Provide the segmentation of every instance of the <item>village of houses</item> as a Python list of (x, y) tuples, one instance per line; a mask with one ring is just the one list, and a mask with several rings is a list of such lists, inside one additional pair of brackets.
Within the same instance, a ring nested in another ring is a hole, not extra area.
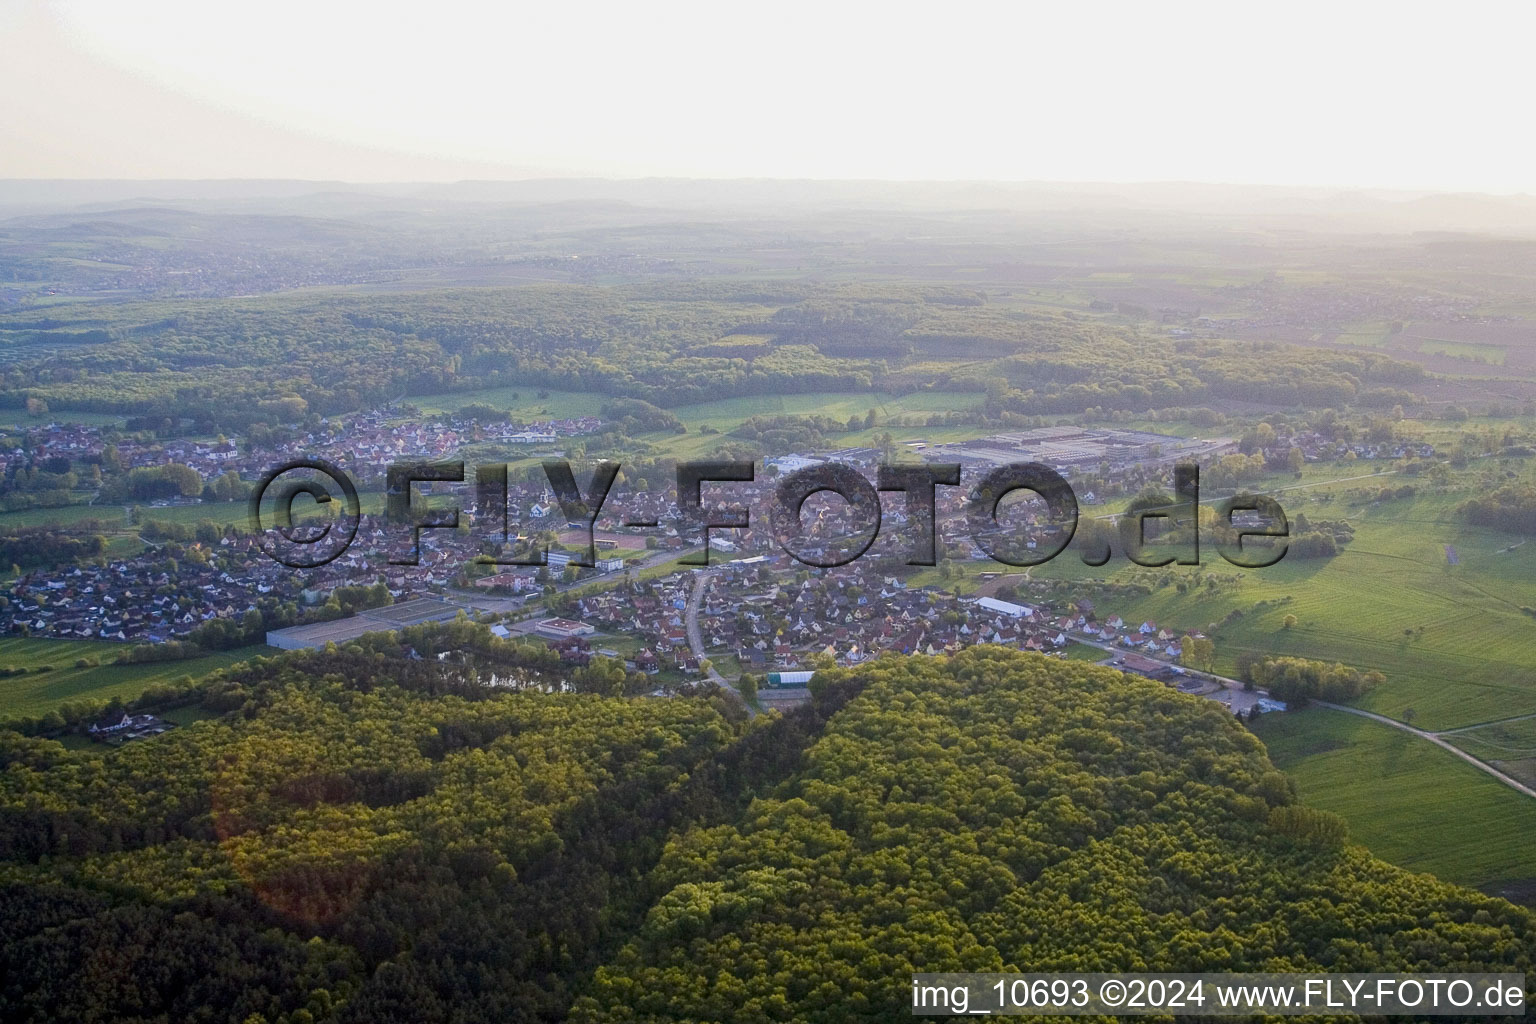
[[(340, 558), (318, 569), (297, 571), (269, 559), (252, 536), (232, 528), (187, 544), (173, 564), (154, 543), (134, 557), (23, 573), (0, 604), (0, 632), (149, 645), (184, 638), (214, 619), (244, 622), (260, 611), (273, 647), (322, 646), (373, 630), (469, 612), (495, 624), (498, 634), (539, 636), (571, 660), (584, 660), (597, 648), (621, 655), (632, 668), (686, 681), (722, 667), (757, 674), (802, 670), (815, 661), (851, 666), (885, 651), (943, 653), (981, 642), (1052, 654), (1083, 644), (1100, 646), (1112, 664), (1194, 691), (1202, 688), (1179, 665), (1182, 636), (1154, 624), (1095, 618), (1087, 601), (1068, 613), (987, 597), (963, 597), (938, 585), (908, 586), (891, 567), (908, 520), (900, 500), (885, 506), (884, 531), (868, 557), (838, 568), (811, 571), (784, 553), (765, 529), (713, 531), (708, 542), (712, 560), (695, 615), (699, 642), (691, 643), (688, 619), (696, 569), (683, 568), (639, 581), (633, 573), (702, 550), (703, 538), (664, 490), (614, 495), (594, 534), (600, 557), (589, 569), (570, 565), (587, 536), (566, 522), (548, 490), (525, 484), (510, 488), (507, 514), (527, 531), (552, 530), (560, 537), (544, 568), (492, 566), (489, 571), (465, 571), (486, 550), (484, 537), (465, 531), (424, 531), (415, 565), (395, 564), (410, 539), (375, 516), (362, 516), (357, 540)], [(1021, 457), (1048, 457), (1070, 478), (1088, 478), (1103, 494), (1132, 492), (1179, 459), (1215, 459), (1236, 450), (1230, 439), (1194, 440), (1131, 432), (1049, 428), (938, 446), (906, 442), (912, 455), (960, 462), (970, 472)], [(601, 425), (591, 419), (525, 424), (387, 424), (381, 412), (353, 419), (346, 434), (296, 441), (288, 449), (229, 456), (235, 447), (171, 442), (154, 458), (177, 456), (209, 478), (232, 469), (243, 476), (267, 471), (273, 458), (317, 454), (306, 445), (325, 440), (318, 453), (376, 475), (397, 458), (448, 455), (470, 437), (545, 444), (587, 433)], [(705, 504), (753, 508), (761, 521), (776, 476), (832, 459), (872, 472), (883, 453), (867, 448), (769, 458), (757, 480), (711, 493)], [(986, 562), (986, 556), (964, 530), (963, 488), (940, 488), (936, 511), (941, 549), (963, 562)], [(335, 589), (383, 583), (391, 601), (418, 610), (390, 617), (366, 610), (341, 624), (323, 602)], [(821, 503), (811, 515), (809, 552), (823, 552), (863, 528), (844, 503)], [(99, 446), (99, 432), (82, 426), (28, 446), (27, 458)], [(1280, 438), (1280, 443), (1302, 447), (1307, 458), (1338, 457), (1311, 438)], [(579, 587), (569, 617), (548, 614), (570, 589)], [(1356, 457), (1390, 457), (1415, 453), (1366, 447)], [(1223, 691), (1217, 695), (1242, 712), (1254, 701)], [(658, 523), (649, 532), (620, 525), (638, 520)], [(802, 696), (764, 693), (765, 703)], [(1089, 505), (1102, 498), (1087, 489), (1080, 496)]]
[(231, 471), (252, 482), (276, 466), (295, 459), (318, 458), (340, 466), (360, 482), (382, 479), (389, 465), (405, 462), (426, 462), (448, 458), (466, 444), (496, 444), (514, 448), (545, 446), (588, 435), (602, 428), (602, 421), (590, 416), (530, 422), (482, 422), (453, 418), (400, 421), (390, 409), (376, 409), (349, 417), (343, 425), (322, 420), (319, 429), (296, 434), (290, 440), (266, 445), (238, 444), (229, 438), (148, 440), (118, 436), (96, 425), (54, 423), (24, 431), (0, 448), (0, 470), (8, 475), (57, 457), (76, 462), (99, 462), (110, 445), (124, 469), (155, 467), (175, 463), (189, 466), (207, 481)]

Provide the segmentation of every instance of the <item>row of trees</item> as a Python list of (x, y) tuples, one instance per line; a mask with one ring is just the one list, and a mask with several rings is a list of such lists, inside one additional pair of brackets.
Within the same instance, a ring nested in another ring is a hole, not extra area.
[(1471, 524), (1514, 533), (1528, 534), (1536, 531), (1536, 486), (1520, 483), (1510, 483), (1484, 494), (1470, 499), (1459, 506), (1458, 514)]
[(40, 527), (8, 526), (0, 536), (0, 565), (9, 565), (25, 571), (46, 566), (67, 565), (80, 560), (100, 557), (106, 549), (106, 538), (97, 532), (101, 525), (94, 521), (78, 523), (69, 531), (44, 526)]
[(1240, 677), (1258, 687), (1267, 689), (1271, 696), (1283, 701), (1302, 703), (1314, 699), (1336, 702), (1351, 701), (1384, 682), (1386, 678), (1377, 670), (1362, 671), (1345, 665), (1292, 657), (1246, 655), (1239, 657), (1237, 665)]

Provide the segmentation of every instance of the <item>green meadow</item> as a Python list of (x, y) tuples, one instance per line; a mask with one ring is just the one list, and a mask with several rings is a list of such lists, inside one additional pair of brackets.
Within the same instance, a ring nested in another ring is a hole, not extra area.
[(1506, 349), (1502, 346), (1482, 343), (1451, 341), (1435, 339), (1423, 339), (1418, 346), (1418, 351), (1427, 354), (1437, 354), (1472, 360), (1502, 366), (1506, 358)]
[[(862, 416), (872, 407), (882, 419), (902, 414), (947, 411), (979, 404), (983, 395), (970, 392), (920, 391), (904, 395), (864, 392), (837, 392), (743, 396), (711, 402), (669, 407), (690, 427), (707, 423), (722, 429), (735, 426), (751, 416), (822, 414), (844, 419), (855, 414)], [(597, 416), (610, 397), (601, 393), (548, 390), (545, 397), (539, 397), (539, 388), (529, 386), (440, 393), (408, 397), (406, 401), (428, 414), (452, 412), (471, 404), (486, 404), (523, 419)]]
[[(981, 405), (984, 395), (972, 392), (920, 391), (904, 395), (857, 392), (748, 396), (707, 403), (681, 406), (671, 410), (693, 429), (705, 423), (726, 432), (752, 416), (795, 415), (823, 415), (845, 420), (852, 416), (863, 416), (873, 408), (880, 423), (908, 414), (925, 414), (971, 408)], [(973, 437), (976, 428), (968, 428)]]
[[(125, 649), (124, 645), (104, 642), (10, 637), (0, 639), (0, 667), (29, 669), (23, 674), (0, 678), (0, 718), (38, 716), (68, 701), (79, 699), (134, 698), (155, 683), (172, 681), (187, 675), (198, 677), (263, 652), (267, 648), (256, 646), (209, 654), (195, 659), (131, 665), (113, 665), (110, 661)], [(100, 665), (76, 667), (81, 659), (101, 661)]]
[(1333, 339), (1335, 343), (1371, 347), (1380, 347), (1385, 345), (1392, 336), (1391, 324), (1383, 322), (1367, 322), (1350, 325), (1348, 329), (1337, 334)]
[(1445, 734), (1443, 738), (1463, 750), (1493, 765), (1509, 775), (1536, 787), (1536, 717), (1490, 723), (1476, 728)]
[[(693, 431), (706, 424), (725, 433), (754, 416), (823, 414), (845, 420), (852, 415), (864, 416), (872, 407), (882, 422), (906, 414), (923, 414), (975, 407), (984, 399), (980, 393), (927, 390), (902, 395), (874, 392), (837, 392), (743, 396), (711, 402), (668, 407)], [(412, 396), (406, 400), (428, 414), (452, 412), (472, 404), (486, 404), (524, 420), (598, 415), (610, 396), (595, 392), (547, 391), (546, 397), (538, 397), (538, 387), (502, 388)]]
[(1063, 657), (1068, 660), (1096, 662), (1101, 661), (1110, 656), (1100, 648), (1071, 641), (1062, 650)]
[[(1269, 568), (1242, 570), (1227, 564), (1209, 547), (1202, 549), (1202, 571), (1242, 577), (1234, 589), (1193, 587), (1184, 595), (1171, 585), (1142, 598), (1107, 597), (1097, 603), (1100, 616), (1116, 614), (1177, 629), (1205, 629), (1216, 622), (1217, 671), (1234, 672), (1237, 658), (1244, 653), (1269, 653), (1340, 662), (1385, 673), (1388, 683), (1362, 697), (1359, 706), (1400, 719), (1412, 710), (1414, 725), (1438, 731), (1536, 711), (1536, 620), (1521, 607), (1536, 607), (1536, 544), (1509, 548), (1519, 538), (1459, 523), (1454, 510), (1466, 497), (1464, 490), (1356, 506), (1342, 497), (1351, 487), (1378, 486), (1373, 480), (1322, 488), (1336, 492), (1334, 501), (1321, 501), (1316, 491), (1279, 495), (1289, 514), (1301, 511), (1313, 518), (1347, 518), (1356, 528), (1355, 539), (1332, 559), (1286, 559)], [(1103, 578), (1104, 570), (1085, 567), (1068, 552), (1036, 572), (1036, 578)], [(1111, 580), (1147, 575), (1117, 556)], [(1194, 567), (1170, 567), (1173, 579), (1194, 580)], [(1454, 546), (1460, 564), (1448, 564), (1445, 546)], [(1379, 486), (1400, 482), (1400, 477), (1383, 477)], [(1297, 617), (1294, 627), (1284, 626), (1288, 615)], [(1225, 621), (1235, 609), (1242, 616)]]
[(74, 526), (84, 521), (95, 520), (100, 522), (104, 531), (126, 526), (126, 510), (123, 506), (109, 505), (92, 505), (82, 503), (50, 508), (37, 508), (0, 512), (0, 524), (15, 527), (51, 526), (56, 527)]
[(607, 396), (594, 392), (546, 391), (546, 397), (539, 397), (540, 388), (536, 386), (509, 387), (439, 393), (407, 397), (405, 401), (420, 408), (426, 415), (450, 413), (470, 404), (482, 404), (507, 411), (509, 416), (526, 421), (572, 418), (583, 416), (597, 416)]
[(55, 421), (107, 427), (121, 427), (126, 423), (126, 416), (115, 414), (62, 408), (50, 410), (48, 414), (36, 416), (30, 415), (21, 410), (6, 410), (0, 413), (0, 427), (8, 427), (20, 429), (37, 429)]
[(1440, 878), (1514, 896), (1527, 892), (1536, 875), (1536, 801), (1511, 789), (1446, 752), (1410, 734), (1361, 717), (1322, 709), (1262, 716), (1254, 727), (1276, 765), (1294, 779), (1304, 803), (1340, 814), (1349, 822), (1352, 837), (1378, 856), (1411, 870), (1432, 872)]

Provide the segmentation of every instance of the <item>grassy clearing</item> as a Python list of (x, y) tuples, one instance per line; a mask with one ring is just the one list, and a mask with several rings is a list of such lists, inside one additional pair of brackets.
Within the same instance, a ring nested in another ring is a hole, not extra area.
[[(0, 513), (0, 525), (15, 527), (49, 526), (56, 527), (74, 526), (88, 520), (98, 520), (104, 533), (134, 531), (138, 529), (128, 525), (128, 506), (79, 504), (59, 508), (22, 510)], [(231, 523), (242, 526), (248, 521), (248, 505), (243, 502), (197, 503), (164, 506), (140, 505), (141, 523), (153, 520), (194, 525), (206, 519), (222, 524)]]
[[(89, 520), (98, 520), (102, 532), (110, 537), (137, 534), (138, 527), (128, 525), (128, 506), (108, 505), (73, 505), (60, 508), (26, 510), (0, 513), (0, 527), (73, 526)], [(145, 504), (139, 505), (140, 525), (153, 521), (193, 526), (205, 521), (249, 529), (249, 507), (246, 501), (197, 503), (159, 506)], [(384, 507), (383, 489), (359, 486), (360, 507), (365, 514), (380, 514)], [(304, 517), (304, 504), (297, 503), (294, 511), (299, 518)]]
[[(677, 558), (668, 560), (634, 572), (634, 579), (644, 581), (672, 575), (682, 570), (697, 568), (697, 566), (683, 564), (681, 560), (684, 556), (680, 554)], [(712, 565), (728, 559), (721, 558), (721, 552), (712, 552), (710, 558)]]
[(161, 715), (163, 719), (179, 726), (186, 726), (198, 721), (209, 720), (221, 717), (218, 713), (208, 710), (200, 705), (189, 705), (168, 710)]
[[(99, 699), (136, 697), (152, 684), (174, 680), (189, 675), (196, 677), (270, 650), (259, 645), (187, 660), (135, 665), (112, 665), (109, 661), (125, 649), (122, 645), (103, 642), (12, 637), (0, 639), (0, 666), (29, 668), (28, 673), (0, 679), (0, 718), (15, 716), (38, 716), (66, 702), (85, 697)], [(100, 659), (100, 666), (75, 667), (79, 659)], [(52, 665), (51, 671), (37, 671), (43, 665)]]
[(1067, 660), (1097, 662), (1111, 656), (1100, 648), (1078, 643), (1074, 641), (1067, 644), (1063, 651), (1064, 656)]
[(1317, 709), (1296, 713), (1265, 716), (1254, 726), (1276, 765), (1295, 779), (1304, 803), (1340, 814), (1350, 822), (1352, 836), (1378, 856), (1412, 870), (1431, 872), (1446, 880), (1500, 891), (1502, 884), (1536, 878), (1536, 846), (1529, 839), (1536, 831), (1536, 801), (1517, 793), (1455, 757), (1408, 733), (1357, 716)]

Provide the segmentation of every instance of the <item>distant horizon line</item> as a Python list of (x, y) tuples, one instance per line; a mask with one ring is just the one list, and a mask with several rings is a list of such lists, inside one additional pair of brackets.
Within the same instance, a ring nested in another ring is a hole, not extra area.
[(121, 176), (56, 176), (50, 177), (0, 176), (0, 186), (18, 184), (221, 184), (298, 184), (318, 186), (375, 187), (580, 183), (609, 184), (683, 183), (754, 184), (774, 183), (808, 185), (948, 186), (1086, 189), (1121, 187), (1387, 194), (1410, 196), (1484, 196), (1498, 198), (1536, 198), (1536, 186), (1529, 190), (1501, 191), (1462, 187), (1411, 187), (1387, 185), (1250, 182), (1185, 179), (1106, 179), (907, 178), (779, 176), (763, 175), (641, 175), (635, 176), (546, 174), (517, 177), (478, 177), (358, 179), (295, 176), (149, 177)]

